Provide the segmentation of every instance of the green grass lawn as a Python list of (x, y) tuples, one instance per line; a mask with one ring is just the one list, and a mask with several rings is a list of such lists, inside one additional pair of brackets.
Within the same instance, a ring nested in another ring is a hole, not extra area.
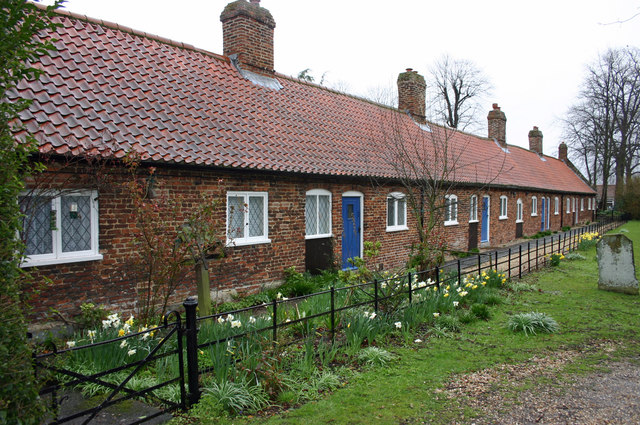
[[(529, 275), (522, 280), (536, 290), (509, 294), (505, 303), (491, 308), (492, 318), (488, 321), (478, 321), (466, 326), (450, 338), (429, 338), (426, 329), (414, 335), (423, 341), (402, 347), (386, 347), (397, 355), (397, 359), (384, 367), (371, 368), (353, 376), (344, 386), (322, 399), (270, 417), (243, 417), (224, 420), (217, 418), (210, 423), (256, 424), (318, 424), (421, 423), (446, 424), (476, 415), (461, 399), (446, 399), (439, 390), (455, 374), (471, 372), (503, 363), (519, 363), (536, 356), (553, 356), (555, 352), (572, 348), (585, 354), (562, 370), (561, 378), (595, 369), (603, 358), (623, 357), (639, 350), (640, 340), (637, 333), (640, 325), (640, 297), (597, 290), (598, 272), (594, 249), (582, 252), (586, 260), (561, 261), (560, 266)], [(558, 322), (560, 329), (557, 333), (528, 336), (512, 333), (505, 325), (512, 314), (532, 311), (546, 313)], [(629, 231), (625, 234), (635, 242), (635, 263), (640, 265), (640, 222), (631, 222), (622, 227)], [(594, 343), (603, 340), (615, 342), (616, 351), (606, 351)], [(522, 388), (536, 384), (536, 376), (523, 383)]]

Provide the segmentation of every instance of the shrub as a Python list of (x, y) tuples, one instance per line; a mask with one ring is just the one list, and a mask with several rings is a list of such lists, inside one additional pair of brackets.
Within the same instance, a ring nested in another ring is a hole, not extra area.
[(533, 312), (528, 313), (523, 313), (514, 315), (509, 318), (508, 327), (512, 332), (524, 332), (525, 335), (534, 334), (534, 335), (538, 332), (555, 333), (559, 328), (559, 326), (555, 320), (549, 316), (543, 313)]
[(481, 281), (482, 285), (491, 288), (503, 288), (507, 282), (507, 278), (505, 273), (500, 273), (496, 270), (492, 269), (487, 272), (482, 271), (481, 276)]
[[(244, 411), (251, 412), (257, 411), (265, 407), (269, 404), (267, 395), (260, 385), (251, 385), (245, 381), (236, 382), (228, 380), (223, 380), (220, 382), (211, 382), (204, 390), (202, 399), (199, 404), (203, 405), (199, 410), (215, 411), (220, 410), (232, 413), (239, 413)], [(197, 408), (194, 417), (199, 413)]]
[(461, 328), (461, 323), (457, 316), (446, 315), (442, 315), (435, 318), (434, 327), (444, 330), (452, 332), (459, 332)]
[(577, 250), (587, 250), (595, 246), (600, 238), (598, 232), (588, 232), (590, 233), (585, 233), (580, 236), (578, 242)]
[(560, 253), (551, 253), (553, 254), (549, 254), (545, 257), (548, 259), (550, 267), (555, 267), (559, 265), (561, 260), (565, 259), (565, 258), (564, 254)]
[(458, 313), (458, 317), (461, 323), (466, 324), (472, 323), (477, 320), (476, 316), (472, 311), (468, 310), (464, 310)]
[(475, 317), (476, 317), (481, 320), (489, 320), (491, 316), (491, 313), (488, 306), (486, 304), (482, 304), (476, 303), (471, 306), (471, 311)]
[(383, 349), (376, 347), (371, 346), (363, 349), (359, 352), (357, 357), (358, 361), (369, 366), (384, 366), (390, 362), (395, 358), (395, 355)]
[(586, 258), (585, 256), (581, 254), (574, 251), (575, 252), (570, 252), (565, 255), (565, 258), (568, 260), (585, 260)]

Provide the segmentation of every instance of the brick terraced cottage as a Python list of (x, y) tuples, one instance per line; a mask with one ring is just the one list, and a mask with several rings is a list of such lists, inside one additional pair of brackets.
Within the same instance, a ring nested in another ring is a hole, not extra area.
[[(530, 150), (506, 144), (506, 116), (496, 104), (489, 113), (488, 138), (455, 131), (425, 121), (425, 80), (411, 68), (398, 76), (399, 108), (392, 108), (274, 72), (274, 17), (255, 0), (230, 2), (221, 15), (224, 37), (224, 56), (113, 24), (60, 11), (55, 20), (61, 25), (53, 35), (58, 50), (35, 65), (44, 71), (39, 81), (23, 82), (13, 95), (34, 100), (21, 119), (38, 141), (41, 154), (53, 159), (47, 172), (67, 189), (52, 196), (33, 191), (24, 197), (48, 196), (42, 207), (27, 211), (32, 224), (24, 236), (29, 254), (24, 266), (51, 280), (33, 298), (34, 313), (42, 317), (51, 309), (74, 315), (84, 301), (122, 310), (136, 309), (137, 284), (125, 268), (130, 249), (131, 206), (121, 183), (127, 178), (121, 160), (130, 152), (137, 152), (146, 167), (155, 166), (154, 187), (167, 196), (185, 196), (185, 210), (204, 194), (220, 199), (219, 215), (229, 242), (227, 257), (211, 263), (212, 286), (220, 290), (244, 292), (281, 281), (284, 269), (294, 266), (298, 270), (347, 266), (347, 258), (362, 255), (364, 241), (381, 241), (382, 251), (376, 266), (388, 269), (404, 265), (416, 236), (415, 219), (409, 211), (396, 165), (389, 161), (389, 146), (417, 147), (416, 141), (444, 140), (450, 159), (455, 158), (441, 226), (450, 246), (457, 249), (498, 246), (523, 235), (594, 220), (595, 194), (568, 161), (564, 143), (557, 159), (542, 154), (542, 133), (536, 126), (529, 132)], [(99, 184), (82, 161), (66, 168), (59, 164), (86, 157), (108, 157), (109, 184)], [(433, 167), (441, 166), (433, 143), (423, 143), (414, 156), (433, 159)], [(195, 283), (191, 279), (177, 290), (175, 301), (196, 293)]]

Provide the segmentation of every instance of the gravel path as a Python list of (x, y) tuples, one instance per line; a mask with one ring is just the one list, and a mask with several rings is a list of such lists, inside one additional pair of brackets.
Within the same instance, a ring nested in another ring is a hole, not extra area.
[[(604, 362), (600, 365), (603, 371), (581, 374), (557, 374), (561, 369), (583, 354), (575, 351), (565, 351), (546, 358), (534, 358), (524, 364), (504, 365), (470, 374), (457, 376), (448, 383), (442, 392), (445, 397), (466, 397), (471, 406), (483, 412), (482, 417), (466, 420), (461, 417), (457, 424), (507, 424), (512, 425), (535, 424), (583, 424), (587, 425), (614, 424), (640, 424), (640, 357)], [(613, 351), (612, 344), (602, 343), (600, 348), (605, 351)]]

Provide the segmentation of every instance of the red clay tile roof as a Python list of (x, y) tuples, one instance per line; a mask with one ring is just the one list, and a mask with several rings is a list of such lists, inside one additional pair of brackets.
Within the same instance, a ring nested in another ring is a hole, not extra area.
[(430, 125), (432, 132), (423, 131), (404, 113), (364, 100), (276, 74), (282, 90), (275, 90), (256, 85), (244, 78), (227, 58), (118, 26), (62, 12), (55, 20), (62, 24), (55, 35), (57, 50), (37, 65), (45, 71), (39, 81), (20, 83), (16, 96), (33, 99), (32, 106), (21, 116), (26, 128), (37, 137), (42, 152), (81, 154), (89, 150), (122, 157), (130, 150), (135, 150), (149, 161), (326, 175), (398, 177), (383, 151), (400, 140), (411, 150), (416, 144), (425, 148), (415, 155), (426, 155), (432, 169), (438, 161), (430, 139), (446, 141), (450, 157), (457, 160), (452, 180), (465, 182), (593, 194), (593, 190), (561, 161), (512, 146), (507, 154), (492, 140), (459, 132), (453, 133), (435, 125)]

